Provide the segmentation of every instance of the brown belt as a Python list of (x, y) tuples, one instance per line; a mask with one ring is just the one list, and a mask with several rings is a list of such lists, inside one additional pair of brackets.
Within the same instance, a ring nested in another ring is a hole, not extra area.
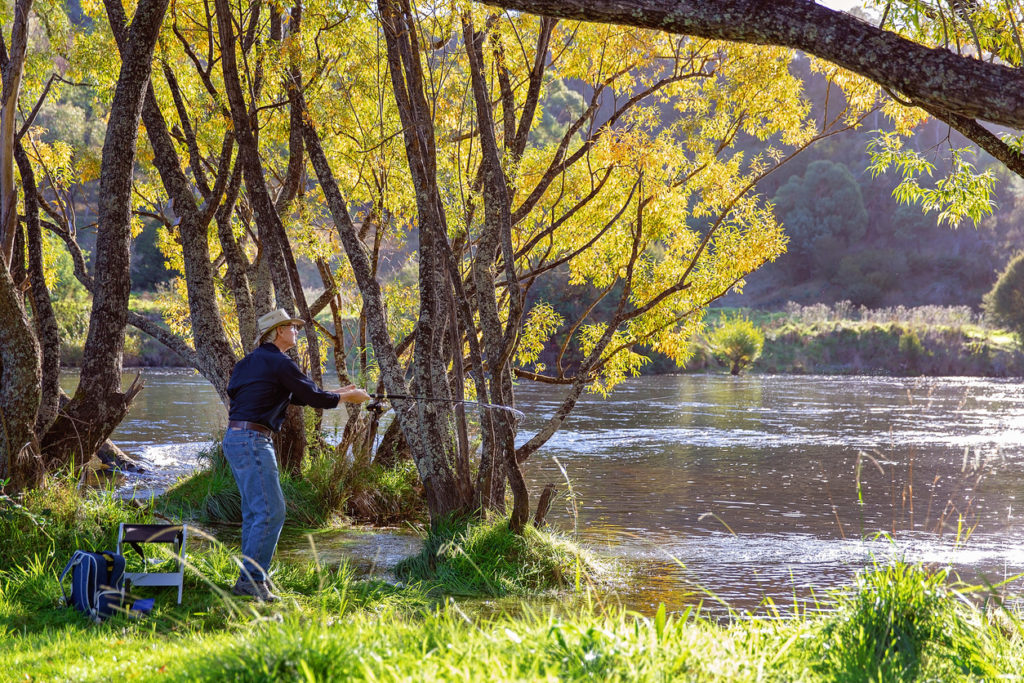
[(262, 434), (268, 437), (272, 437), (272, 431), (267, 427), (259, 423), (246, 421), (228, 421), (228, 428), (231, 429), (252, 430)]

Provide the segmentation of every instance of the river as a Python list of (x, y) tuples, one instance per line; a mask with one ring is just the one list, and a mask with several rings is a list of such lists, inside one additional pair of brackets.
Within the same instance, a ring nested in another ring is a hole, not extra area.
[[(662, 601), (674, 610), (702, 601), (711, 609), (753, 610), (770, 600), (786, 611), (796, 602), (811, 609), (832, 587), (848, 584), (858, 569), (896, 557), (950, 567), (966, 579), (996, 581), (1024, 571), (1024, 506), (1015, 500), (1024, 488), (1024, 386), (1016, 381), (971, 378), (916, 378), (690, 375), (645, 377), (627, 381), (608, 398), (584, 397), (568, 422), (523, 468), (534, 491), (549, 481), (572, 493), (560, 497), (548, 520), (599, 551), (621, 559), (628, 573), (615, 598), (645, 613)], [(146, 388), (112, 440), (147, 463), (148, 473), (130, 478), (126, 484), (140, 496), (152, 495), (195, 466), (195, 457), (227, 420), (213, 389), (195, 373), (179, 370), (146, 370)], [(409, 534), (318, 534), (318, 549), (329, 558), (352, 556), (358, 565), (387, 568), (417, 545)], [(520, 386), (518, 408), (526, 414), (521, 439), (528, 438), (558, 407), (558, 395), (547, 386)], [(335, 431), (343, 411), (329, 411), (326, 425)], [(283, 542), (283, 552), (300, 552), (306, 541)]]

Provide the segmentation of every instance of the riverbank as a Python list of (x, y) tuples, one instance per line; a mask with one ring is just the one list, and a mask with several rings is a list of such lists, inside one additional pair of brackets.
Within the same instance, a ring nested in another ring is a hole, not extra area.
[[(22, 507), (0, 500), (0, 527), (9, 541), (0, 553), (0, 680), (225, 680), (252, 681), (305, 680), (673, 680), (679, 678), (716, 681), (793, 680), (967, 680), (999, 678), (1019, 671), (1024, 661), (1019, 615), (988, 599), (988, 609), (975, 607), (988, 592), (952, 584), (943, 573), (898, 563), (868, 569), (854, 585), (816, 605), (825, 611), (803, 611), (781, 619), (770, 604), (757, 619), (741, 613), (713, 621), (695, 609), (643, 617), (620, 608), (613, 592), (590, 585), (585, 578), (553, 594), (555, 607), (536, 607), (531, 598), (521, 597), (498, 608), (474, 598), (456, 598), (423, 584), (401, 585), (355, 577), (345, 563), (329, 567), (314, 561), (280, 561), (274, 577), (283, 601), (269, 606), (225, 594), (237, 571), (230, 549), (210, 540), (191, 542), (183, 605), (176, 606), (169, 590), (151, 589), (157, 607), (143, 620), (118, 615), (97, 626), (72, 610), (58, 608), (55, 575), (73, 547), (109, 546), (118, 521), (150, 521), (151, 511), (101, 497), (39, 496)], [(34, 543), (37, 553), (22, 552)]]
[[(791, 302), (781, 312), (756, 309), (714, 309), (707, 312), (709, 331), (726, 316), (738, 314), (749, 319), (765, 333), (763, 354), (747, 372), (767, 374), (1024, 377), (1024, 353), (1011, 333), (988, 324), (983, 317), (965, 306), (929, 306), (870, 309), (841, 302), (833, 305), (817, 304), (802, 306)], [(185, 367), (184, 360), (147, 335), (129, 326), (126, 332), (124, 367)], [(705, 336), (693, 340), (694, 355), (682, 372), (718, 371), (722, 367), (715, 359)], [(63, 368), (75, 368), (81, 365), (86, 327), (73, 334), (65, 333), (61, 348)], [(165, 327), (163, 299), (152, 294), (132, 295), (132, 309)], [(647, 351), (652, 361), (640, 370), (643, 375), (680, 373), (680, 368), (665, 356)], [(553, 349), (547, 349), (540, 360), (554, 362)]]
[[(868, 309), (841, 303), (833, 306), (821, 304), (806, 306), (791, 304), (782, 312), (730, 309), (729, 314), (739, 313), (751, 319), (766, 334), (762, 355), (747, 372), (774, 374), (1024, 377), (1024, 355), (1012, 334), (989, 326), (968, 308), (929, 306), (910, 308)], [(719, 367), (705, 341), (698, 340), (694, 359), (686, 365), (689, 371), (709, 370)], [(708, 324), (712, 327), (725, 315), (725, 311), (709, 312)]]
[[(88, 299), (62, 301), (58, 307), (58, 324), (61, 334), (60, 354), (62, 368), (77, 368), (81, 367), (88, 330)], [(130, 325), (125, 330), (125, 342), (123, 354), (123, 368), (187, 367), (186, 361), (149, 335)], [(159, 294), (147, 292), (131, 294), (129, 305), (130, 309), (167, 330), (168, 326), (164, 319), (165, 304)]]

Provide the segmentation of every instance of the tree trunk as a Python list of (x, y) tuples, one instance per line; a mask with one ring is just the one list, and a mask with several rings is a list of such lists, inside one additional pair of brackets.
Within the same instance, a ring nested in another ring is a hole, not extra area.
[(20, 87), (24, 70), (28, 37), (28, 23), (32, 0), (17, 0), (15, 5), (10, 44), (10, 54), (3, 57), (2, 93), (0, 97), (0, 255), (6, 266), (10, 266), (18, 220), (17, 203), (17, 193), (14, 180), (14, 154)]
[[(381, 384), (389, 395), (408, 395), (408, 388), (404, 379), (404, 369), (400, 363), (386, 325), (386, 310), (379, 284), (373, 275), (373, 270), (348, 211), (347, 203), (342, 195), (328, 163), (319, 138), (308, 116), (303, 116), (303, 133), (309, 157), (323, 190), (362, 296), (371, 343), (381, 371)], [(425, 446), (419, 427), (417, 409), (413, 401), (396, 401), (396, 418), (411, 452), (424, 486), (428, 508), (433, 524), (452, 514), (466, 514), (471, 504), (458, 494), (457, 487), (448, 485), (452, 477), (451, 470), (444, 471), (445, 465)], [(305, 113), (306, 106), (303, 95), (299, 92), (296, 100)]]
[[(180, 219), (179, 224), (191, 325), (198, 364), (196, 368), (215, 388), (222, 400), (226, 402), (226, 387), (236, 359), (229, 343), (217, 302), (216, 289), (210, 259), (207, 227), (214, 213), (210, 208), (218, 206), (226, 184), (233, 145), (230, 135), (225, 138), (218, 177), (214, 187), (220, 189), (220, 197), (209, 191), (206, 210), (201, 211), (196, 204), (195, 191), (182, 170), (181, 162), (150, 82), (146, 89), (142, 111), (142, 118), (154, 155), (154, 162), (165, 190), (174, 203), (174, 210)], [(126, 18), (120, 3), (106, 2), (109, 21), (121, 54), (126, 55), (127, 43)]]
[[(509, 190), (494, 132), (494, 120), (485, 77), (482, 45), (484, 34), (474, 30), (469, 14), (463, 17), (463, 36), (468, 56), (481, 145), (481, 175), (485, 217), (473, 270), (476, 300), (482, 334), (489, 364), (490, 402), (510, 406), (514, 403), (508, 362), (518, 334), (523, 306), (511, 243), (511, 203)], [(517, 533), (522, 532), (529, 518), (529, 493), (514, 453), (515, 423), (508, 411), (491, 411), (489, 433), (485, 433), (484, 443), (490, 477), (489, 485), (479, 493), (489, 507), (504, 511), (504, 482), (508, 482), (513, 492), (513, 506), (509, 526)], [(508, 320), (503, 328), (500, 318), (494, 279), (499, 254), (503, 259), (509, 297)]]
[(59, 330), (49, 291), (46, 286), (43, 267), (42, 238), (36, 192), (35, 176), (27, 155), (20, 143), (15, 146), (15, 156), (21, 174), (24, 191), (25, 220), (28, 251), (28, 273), (31, 285), (30, 296), (35, 334), (41, 349), (41, 400), (34, 427), (35, 435), (43, 435), (56, 417), (60, 400), (60, 345)]
[(403, 460), (411, 458), (411, 453), (403, 435), (400, 423), (396, 418), (388, 426), (374, 455), (373, 464), (388, 468), (394, 467)]
[(218, 210), (216, 216), (218, 231), (218, 238), (225, 258), (226, 268), (225, 281), (231, 289), (237, 314), (241, 348), (245, 354), (252, 350), (254, 342), (258, 334), (256, 307), (255, 299), (249, 275), (251, 267), (239, 241), (234, 236), (231, 225), (232, 214), (237, 203), (241, 182), (241, 166), (236, 162), (226, 193), (224, 202)]
[[(418, 256), (420, 308), (417, 322), (413, 362), (413, 373), (418, 393), (431, 398), (450, 398), (445, 364), (439, 361), (442, 354), (441, 346), (447, 337), (446, 290), (450, 287), (445, 260), (448, 247), (445, 214), (437, 183), (436, 150), (431, 110), (426, 100), (419, 42), (410, 4), (406, 1), (379, 0), (378, 5), (386, 43), (390, 78), (402, 124), (406, 153), (416, 193), (418, 233)], [(432, 521), (449, 514), (466, 514), (472, 512), (473, 500), (461, 490), (454, 467), (457, 460), (456, 446), (450, 427), (455, 418), (451, 404), (443, 401), (415, 401), (416, 430), (420, 436), (421, 450), (417, 448), (402, 425), (425, 488)]]
[[(239, 158), (262, 245), (262, 255), (268, 262), (278, 305), (293, 314), (298, 312), (306, 322), (307, 347), (310, 355), (310, 369), (314, 380), (319, 379), (319, 349), (315, 331), (302, 291), (294, 261), (282, 222), (269, 192), (263, 171), (254, 124), (249, 115), (239, 74), (235, 51), (236, 41), (230, 6), (227, 0), (216, 0), (217, 26), (221, 44), (222, 72), (235, 135), (239, 148)], [(281, 433), (274, 439), (282, 467), (293, 474), (299, 474), (306, 447), (305, 429), (301, 410), (289, 407)], [(258, 315), (268, 312), (256, 310)]]
[(273, 438), (277, 458), (281, 471), (286, 472), (293, 476), (299, 476), (307, 446), (307, 439), (305, 431), (303, 407), (289, 405), (286, 410), (285, 419), (280, 430)]
[(35, 484), (42, 468), (34, 462), (27, 451), (33, 436), (33, 427), (40, 401), (41, 374), (38, 347), (15, 285), (11, 278), (5, 261), (0, 258), (0, 483), (9, 480), (8, 490), (17, 490)]
[[(133, 18), (110, 113), (102, 154), (95, 267), (94, 296), (79, 385), (75, 395), (44, 436), (42, 446), (48, 468), (60, 467), (72, 459), (80, 465), (89, 459), (124, 417), (134, 396), (141, 388), (137, 383), (124, 393), (121, 387), (122, 358), (130, 288), (129, 260), (132, 177), (143, 101), (149, 81), (153, 53), (168, 0), (140, 0)], [(121, 0), (104, 0), (109, 6)]]

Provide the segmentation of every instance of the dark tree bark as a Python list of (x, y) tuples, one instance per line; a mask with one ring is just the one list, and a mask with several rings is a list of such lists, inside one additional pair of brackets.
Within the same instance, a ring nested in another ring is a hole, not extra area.
[(14, 152), (20, 87), (24, 70), (29, 31), (28, 26), (32, 0), (18, 0), (15, 4), (12, 24), (9, 56), (1, 40), (0, 47), (3, 52), (0, 62), (2, 66), (2, 92), (0, 96), (0, 256), (8, 267), (11, 261), (18, 220), (17, 209), (17, 193), (14, 180)]
[(33, 429), (40, 402), (40, 364), (39, 351), (23, 306), (21, 286), (24, 276), (24, 244), (16, 244), (23, 234), (18, 225), (17, 196), (14, 179), (14, 157), (19, 95), (28, 39), (28, 25), (31, 0), (18, 0), (14, 7), (9, 56), (5, 45), (0, 38), (0, 66), (2, 70), (2, 92), (0, 96), (0, 482), (6, 482), (9, 490), (16, 490), (34, 483), (41, 470), (28, 442), (34, 438)]
[[(226, 386), (236, 359), (226, 335), (217, 301), (213, 270), (211, 266), (207, 227), (222, 199), (229, 172), (233, 146), (231, 136), (226, 136), (221, 155), (220, 169), (213, 190), (208, 187), (198, 162), (195, 158), (192, 165), (200, 192), (205, 188), (207, 197), (205, 211), (197, 206), (191, 184), (182, 170), (182, 164), (150, 83), (144, 95), (142, 118), (154, 155), (154, 162), (166, 191), (174, 203), (174, 211), (178, 216), (190, 317), (198, 365), (197, 369), (214, 387), (226, 403)], [(109, 21), (120, 51), (124, 57), (129, 47), (126, 27), (127, 21), (120, 2), (106, 2)], [(199, 155), (193, 136), (189, 136), (194, 158)], [(188, 119), (184, 117), (183, 126), (190, 131)]]
[[(468, 56), (482, 152), (481, 173), (485, 218), (473, 270), (477, 306), (490, 373), (489, 391), (490, 401), (499, 405), (514, 405), (509, 362), (520, 329), (523, 306), (511, 243), (511, 194), (501, 164), (501, 159), (494, 133), (494, 122), (485, 76), (482, 45), (484, 34), (475, 30), (467, 14), (463, 21), (463, 36)], [(492, 462), (501, 462), (503, 476), (492, 477), (489, 487), (482, 491), (487, 507), (504, 509), (503, 487), (495, 485), (507, 479), (513, 492), (513, 507), (510, 519), (510, 527), (518, 533), (526, 526), (529, 513), (529, 496), (523, 476), (515, 457), (514, 439), (516, 426), (510, 412), (499, 409), (490, 415), (490, 434), (485, 434), (481, 469), (495, 471)], [(497, 270), (496, 259), (500, 254), (503, 262), (509, 296), (509, 314), (505, 327), (501, 323), (493, 273)], [(505, 116), (511, 119), (511, 111), (505, 111)]]
[(255, 339), (258, 334), (256, 306), (249, 275), (250, 265), (241, 246), (232, 232), (231, 219), (237, 200), (241, 182), (241, 166), (236, 164), (227, 189), (225, 200), (216, 214), (218, 237), (225, 258), (226, 268), (225, 280), (231, 289), (239, 322), (240, 345), (245, 354), (252, 350)]
[[(445, 260), (448, 249), (446, 220), (436, 178), (436, 151), (432, 118), (425, 96), (420, 49), (410, 5), (406, 0), (396, 2), (381, 0), (378, 4), (386, 43), (390, 77), (403, 127), (403, 139), (416, 193), (417, 215), (419, 231), (418, 262), (420, 306), (418, 316), (413, 361), (413, 376), (417, 394), (435, 398), (451, 398), (444, 363), (439, 361), (447, 335), (446, 292), (450, 286)], [(472, 510), (472, 503), (459, 485), (454, 466), (457, 458), (455, 440), (450, 428), (455, 418), (451, 403), (434, 400), (413, 402), (422, 450), (417, 449), (403, 425), (404, 431), (424, 484), (433, 521), (451, 513), (464, 514)]]
[(8, 489), (14, 491), (35, 484), (42, 468), (34, 461), (31, 445), (33, 428), (40, 402), (41, 373), (38, 347), (20, 297), (4, 260), (0, 259), (0, 359), (0, 482), (9, 480)]
[(707, 38), (793, 47), (834, 63), (914, 100), (916, 104), (972, 119), (980, 119), (1016, 128), (1024, 128), (1024, 75), (1018, 69), (955, 54), (945, 49), (930, 48), (809, 0), (779, 0), (771, 2), (751, 2), (747, 0), (719, 0), (711, 3), (700, 0), (486, 0), (486, 4), (550, 17), (619, 24)]
[(46, 286), (43, 269), (42, 239), (34, 171), (22, 146), (19, 142), (15, 147), (15, 156), (21, 176), (24, 193), (25, 220), (28, 254), (28, 275), (31, 285), (29, 296), (33, 313), (32, 320), (36, 337), (41, 350), (41, 400), (34, 427), (34, 434), (41, 435), (46, 431), (56, 417), (60, 400), (59, 376), (60, 372), (60, 345), (59, 330), (49, 291)]
[[(49, 467), (62, 466), (73, 457), (79, 465), (89, 458), (122, 420), (140, 386), (121, 392), (122, 358), (130, 289), (129, 260), (132, 174), (144, 96), (148, 87), (153, 53), (168, 0), (140, 0), (133, 18), (113, 100), (102, 153), (96, 250), (94, 296), (79, 385), (75, 395), (43, 438), (42, 448)], [(107, 4), (116, 4), (120, 0), (106, 0)]]

